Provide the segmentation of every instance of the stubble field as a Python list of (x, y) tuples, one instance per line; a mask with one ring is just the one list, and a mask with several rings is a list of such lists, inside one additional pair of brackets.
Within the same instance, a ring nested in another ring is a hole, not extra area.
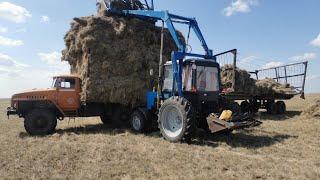
[(263, 121), (262, 126), (247, 130), (235, 131), (231, 137), (224, 135), (208, 135), (199, 131), (191, 144), (175, 144), (167, 142), (161, 138), (158, 132), (142, 135), (136, 135), (125, 129), (112, 129), (101, 124), (99, 118), (79, 118), (75, 120), (58, 122), (57, 133), (46, 137), (31, 137), (25, 133), (22, 120), (14, 117), (8, 120), (4, 112), (10, 100), (0, 100), (0, 178), (57, 179), (94, 179), (98, 178), (109, 179), (152, 179), (156, 178), (167, 179), (320, 179), (320, 118), (308, 118), (301, 115), (301, 111), (314, 101), (320, 98), (319, 94), (307, 95), (306, 101), (296, 98), (287, 102), (288, 114), (281, 116), (271, 116), (262, 111), (255, 117)]

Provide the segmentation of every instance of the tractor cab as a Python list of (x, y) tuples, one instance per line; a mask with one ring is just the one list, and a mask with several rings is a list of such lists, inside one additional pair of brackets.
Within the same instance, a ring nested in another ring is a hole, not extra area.
[[(212, 101), (216, 100), (219, 94), (220, 88), (220, 67), (218, 63), (213, 60), (193, 59), (189, 59), (184, 61), (183, 65), (182, 80), (182, 85), (183, 93), (188, 99), (197, 97), (199, 100), (203, 100)], [(170, 61), (165, 64), (164, 73), (163, 92), (171, 93), (172, 89), (173, 81), (173, 77), (172, 62)]]
[[(183, 62), (182, 83), (183, 97), (187, 99), (193, 106), (203, 117), (199, 118), (203, 120), (211, 113), (214, 112), (218, 112), (219, 103), (220, 83), (220, 67), (218, 63), (213, 60), (195, 59), (188, 59)], [(163, 90), (164, 99), (170, 98), (172, 94), (173, 79), (172, 61), (165, 63), (164, 69), (164, 73)], [(207, 122), (199, 122), (205, 125)]]

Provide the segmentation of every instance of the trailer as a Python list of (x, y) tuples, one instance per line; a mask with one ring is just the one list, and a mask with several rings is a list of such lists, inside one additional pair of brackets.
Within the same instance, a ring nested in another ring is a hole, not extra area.
[(266, 109), (268, 113), (273, 114), (284, 114), (286, 111), (286, 107), (285, 100), (289, 100), (296, 96), (300, 95), (300, 98), (305, 99), (305, 89), (306, 77), (308, 65), (308, 61), (289, 64), (270, 68), (260, 69), (253, 71), (248, 71), (253, 79), (258, 80), (262, 80), (267, 78), (272, 79), (284, 86), (289, 86), (292, 88), (292, 92), (279, 93), (255, 94), (251, 94), (247, 92), (242, 92), (238, 91), (236, 84), (237, 76), (236, 77), (237, 63), (237, 49), (221, 53), (214, 56), (217, 61), (222, 66), (228, 65), (232, 68), (226, 69), (227, 71), (231, 71), (232, 75), (232, 87), (222, 90), (222, 95), (228, 99), (235, 101), (240, 102), (240, 107), (242, 112), (246, 112), (255, 113), (259, 111), (259, 109)]

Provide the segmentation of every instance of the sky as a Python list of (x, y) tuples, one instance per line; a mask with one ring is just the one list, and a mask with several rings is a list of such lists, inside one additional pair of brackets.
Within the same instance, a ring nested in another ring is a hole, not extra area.
[[(320, 0), (282, 0), (209, 0), (189, 0), (155, 0), (155, 7), (159, 10), (168, 10), (172, 13), (189, 17), (196, 17), (208, 45), (213, 50), (214, 54), (234, 48), (238, 49), (238, 63), (241, 68), (252, 70), (309, 60), (306, 93), (320, 92), (320, 25), (319, 21), (320, 13), (319, 9), (320, 5)], [(51, 87), (52, 75), (69, 74), (69, 65), (61, 60), (61, 52), (65, 46), (63, 38), (69, 28), (73, 18), (83, 16), (94, 15), (96, 11), (95, 0), (40, 0), (9, 0), (0, 2), (0, 98), (6, 98), (15, 93), (30, 89)], [(201, 46), (195, 38), (191, 38), (190, 43), (194, 52), (201, 52)], [(177, 25), (177, 29), (186, 32), (183, 28)]]

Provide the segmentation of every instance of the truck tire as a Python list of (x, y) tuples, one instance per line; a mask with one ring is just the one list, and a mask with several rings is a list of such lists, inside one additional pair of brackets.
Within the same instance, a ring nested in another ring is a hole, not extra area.
[(146, 131), (147, 127), (147, 117), (146, 112), (143, 111), (143, 109), (137, 108), (132, 114), (130, 118), (130, 122), (131, 128), (134, 132), (139, 133), (144, 133)]
[(52, 111), (43, 109), (35, 109), (30, 112), (30, 114), (29, 112), (25, 118), (24, 123), (25, 130), (31, 135), (47, 135), (52, 134), (55, 130), (57, 124), (57, 120), (55, 115)]
[(286, 105), (284, 101), (278, 101), (277, 103), (276, 101), (277, 113), (281, 115), (284, 114), (285, 114), (286, 110)]
[(277, 111), (277, 106), (275, 102), (270, 102), (268, 105), (267, 109), (267, 113), (268, 113), (272, 115), (276, 115), (278, 110)]
[(251, 111), (251, 107), (249, 102), (247, 101), (243, 101), (242, 103), (241, 101), (240, 109), (241, 107), (241, 112), (244, 113), (250, 113)]
[(102, 123), (105, 124), (110, 124), (111, 122), (111, 118), (110, 118), (106, 115), (101, 115), (100, 118)]
[(189, 141), (195, 129), (194, 115), (191, 103), (187, 99), (180, 97), (175, 96), (170, 98), (171, 99), (166, 100), (160, 108), (158, 116), (158, 125), (161, 133), (164, 138), (169, 141), (172, 142)]

